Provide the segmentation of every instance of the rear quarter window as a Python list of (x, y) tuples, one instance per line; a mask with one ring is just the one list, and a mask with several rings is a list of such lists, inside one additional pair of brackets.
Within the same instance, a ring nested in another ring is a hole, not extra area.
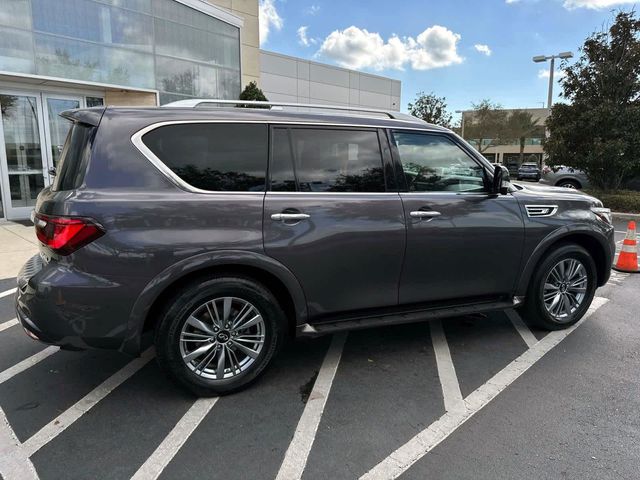
[(142, 137), (142, 141), (152, 153), (183, 181), (196, 188), (209, 191), (233, 191), (260, 192), (265, 190), (266, 171), (268, 158), (268, 131), (266, 125), (246, 124), (191, 123), (161, 126), (147, 133)]
[(78, 188), (82, 183), (91, 151), (95, 129), (95, 127), (83, 123), (75, 122), (71, 128), (67, 136), (60, 158), (52, 186), (52, 191), (59, 191), (72, 190)]

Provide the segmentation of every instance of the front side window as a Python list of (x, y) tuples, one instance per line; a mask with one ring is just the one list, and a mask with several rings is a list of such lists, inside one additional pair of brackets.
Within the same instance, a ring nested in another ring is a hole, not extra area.
[(257, 192), (264, 191), (268, 153), (268, 134), (266, 125), (248, 124), (219, 124), (211, 123), (193, 124), (189, 123), (163, 126), (153, 130), (142, 137), (143, 143), (168, 167), (185, 182), (199, 189), (213, 191), (234, 191)]
[(484, 169), (471, 158), (457, 145), (445, 136), (394, 131), (393, 135), (406, 180), (408, 191), (452, 191), (471, 192), (484, 190)]
[(385, 192), (385, 187), (382, 157), (377, 132), (370, 130), (364, 130), (297, 128), (290, 129), (274, 128), (271, 173), (271, 188), (275, 191), (334, 192)]

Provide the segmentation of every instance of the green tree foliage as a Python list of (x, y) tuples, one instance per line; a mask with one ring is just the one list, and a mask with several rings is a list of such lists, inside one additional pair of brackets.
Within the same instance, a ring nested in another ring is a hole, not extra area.
[(504, 136), (510, 139), (517, 140), (520, 148), (519, 153), (519, 161), (521, 164), (524, 160), (524, 153), (526, 138), (532, 138), (540, 129), (539, 122), (535, 119), (531, 113), (524, 110), (513, 110), (509, 115), (506, 121), (504, 132)]
[[(262, 90), (258, 87), (257, 82), (251, 81), (240, 94), (239, 97), (240, 100), (255, 101), (268, 101)], [(255, 106), (247, 105), (243, 105), (239, 104), (238, 107), (249, 108), (255, 108)], [(260, 108), (269, 108), (267, 105)]]
[(584, 42), (579, 60), (572, 66), (564, 66), (566, 75), (561, 82), (563, 96), (570, 104), (559, 103), (553, 106), (551, 114), (546, 123), (551, 135), (543, 143), (551, 165), (566, 165), (583, 170), (595, 186), (604, 190), (617, 190), (627, 179), (640, 172), (640, 21), (633, 12), (619, 12), (609, 29), (594, 33)]
[(493, 103), (489, 99), (485, 99), (476, 104), (472, 104), (473, 112), (464, 120), (464, 138), (473, 141), (478, 151), (482, 154), (489, 148), (500, 144), (501, 140), (505, 138), (507, 121), (507, 112), (503, 110), (501, 104)]
[(426, 94), (423, 92), (419, 92), (414, 102), (408, 104), (408, 109), (410, 114), (429, 123), (442, 126), (447, 128), (451, 128), (452, 116), (447, 110), (446, 97), (438, 97), (432, 93)]

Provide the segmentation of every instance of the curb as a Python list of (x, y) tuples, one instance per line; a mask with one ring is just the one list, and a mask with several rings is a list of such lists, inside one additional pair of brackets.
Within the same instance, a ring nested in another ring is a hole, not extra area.
[(611, 215), (618, 218), (625, 219), (640, 220), (640, 214), (634, 213), (633, 213), (612, 212), (611, 211)]

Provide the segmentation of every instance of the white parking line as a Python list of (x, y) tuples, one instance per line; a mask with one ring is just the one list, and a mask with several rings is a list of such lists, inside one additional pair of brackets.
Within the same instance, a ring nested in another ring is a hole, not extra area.
[(434, 320), (430, 322), (430, 327), (432, 342), (435, 354), (437, 369), (442, 389), (444, 401), (445, 411), (462, 411), (466, 410), (463, 400), (457, 376), (441, 321), (439, 320)]
[(59, 347), (49, 346), (41, 351), (23, 360), (17, 364), (1, 372), (0, 373), (0, 384), (1, 384), (18, 374), (40, 362), (59, 350)]
[(305, 468), (330, 391), (341, 357), (344, 345), (347, 337), (347, 333), (341, 333), (333, 336), (331, 344), (325, 356), (324, 360), (306, 404), (305, 408), (296, 428), (293, 438), (288, 448), (276, 478), (276, 480), (296, 480), (301, 478)]
[(143, 353), (140, 357), (133, 360), (98, 386), (88, 394), (46, 425), (35, 434), (23, 443), (23, 449), (26, 455), (30, 457), (41, 448), (52, 440), (92, 408), (112, 391), (143, 367), (154, 357), (155, 353), (152, 347)]
[(157, 479), (197, 427), (206, 416), (217, 401), (218, 397), (213, 398), (204, 398), (198, 399), (179, 421), (154, 452), (145, 462), (132, 477), (132, 480), (153, 480)]
[(14, 319), (7, 321), (1, 324), (0, 325), (0, 332), (1, 332), (18, 324), (19, 322), (15, 317)]
[(17, 290), (17, 288), (13, 288), (13, 289), (8, 290), (0, 293), (0, 298), (3, 298), (10, 295), (14, 294)]
[(465, 422), (484, 407), (546, 354), (563, 340), (594, 313), (599, 308), (609, 300), (601, 297), (596, 297), (588, 311), (580, 322), (564, 330), (551, 332), (544, 338), (513, 361), (465, 399), (466, 410), (446, 413), (435, 422), (414, 437), (361, 477), (361, 480), (394, 479), (398, 477), (445, 439)]
[(22, 450), (21, 445), (9, 423), (3, 410), (0, 407), (0, 473), (4, 480), (38, 480), (38, 475), (32, 463)]
[(528, 348), (533, 347), (538, 341), (529, 328), (525, 323), (517, 312), (513, 309), (509, 309), (505, 311), (505, 312), (511, 322), (526, 344)]

